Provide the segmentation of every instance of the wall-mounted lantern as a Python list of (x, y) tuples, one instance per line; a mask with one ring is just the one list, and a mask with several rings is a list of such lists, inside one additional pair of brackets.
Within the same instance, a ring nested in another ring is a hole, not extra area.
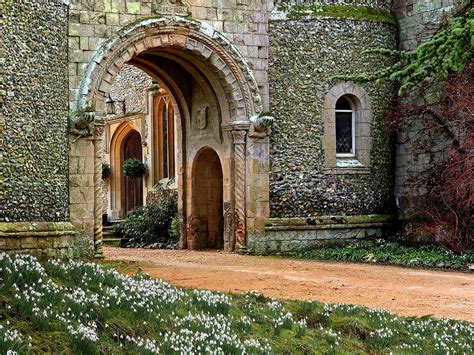
[(126, 108), (125, 99), (123, 100), (118, 100), (114, 101), (109, 94), (108, 97), (105, 102), (106, 104), (106, 111), (108, 115), (112, 115), (116, 114), (116, 105), (114, 104), (118, 103), (122, 104), (122, 113), (125, 114), (126, 112)]

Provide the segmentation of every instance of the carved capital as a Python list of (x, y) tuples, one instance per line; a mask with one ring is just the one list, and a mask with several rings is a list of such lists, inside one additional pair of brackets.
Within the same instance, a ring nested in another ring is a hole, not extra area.
[(234, 144), (241, 144), (245, 143), (246, 136), (250, 127), (250, 123), (249, 121), (245, 121), (241, 120), (243, 121), (234, 121), (228, 124), (222, 126), (222, 130), (226, 132), (230, 132), (232, 135)]
[(245, 139), (247, 134), (247, 130), (232, 130), (231, 133), (233, 137), (234, 144), (243, 144), (245, 143)]
[(103, 135), (105, 126), (105, 120), (101, 119), (96, 119), (94, 122), (94, 136), (98, 138), (99, 138)]

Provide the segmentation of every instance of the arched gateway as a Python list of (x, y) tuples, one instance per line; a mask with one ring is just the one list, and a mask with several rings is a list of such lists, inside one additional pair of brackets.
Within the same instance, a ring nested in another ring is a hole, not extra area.
[[(181, 247), (199, 248), (201, 244), (193, 242), (203, 230), (200, 206), (216, 202), (206, 213), (212, 213), (212, 221), (206, 221), (206, 230), (213, 235), (207, 239), (212, 246), (223, 246), (227, 250), (245, 250), (247, 233), (258, 232), (269, 213), (268, 181), (269, 163), (268, 139), (265, 125), (257, 119), (262, 110), (262, 103), (257, 84), (250, 69), (242, 55), (223, 35), (202, 23), (173, 16), (148, 19), (124, 27), (102, 45), (90, 62), (82, 79), (73, 108), (79, 112), (83, 109), (94, 111), (95, 117), (95, 180), (94, 236), (96, 251), (100, 251), (102, 234), (101, 225), (101, 187), (99, 173), (101, 162), (100, 123), (105, 114), (105, 103), (115, 76), (125, 64), (131, 64), (141, 69), (151, 76), (169, 93), (175, 112), (176, 158), (176, 179), (178, 190), (178, 203), (181, 226)], [(214, 194), (212, 185), (206, 184), (204, 176), (194, 176), (206, 172), (212, 173), (212, 179), (220, 183), (215, 187), (221, 192)], [(202, 161), (203, 157), (213, 160), (214, 165), (206, 166)], [(206, 189), (208, 195), (197, 193), (199, 189)], [(199, 164), (193, 169), (196, 160)], [(219, 235), (222, 229), (222, 242)]]

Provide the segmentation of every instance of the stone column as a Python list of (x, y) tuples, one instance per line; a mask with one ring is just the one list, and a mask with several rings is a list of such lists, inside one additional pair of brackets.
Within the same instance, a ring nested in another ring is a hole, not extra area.
[(94, 237), (93, 235), (94, 243), (94, 257), (103, 257), (103, 252), (102, 248), (103, 240), (103, 235), (102, 216), (103, 212), (102, 195), (102, 178), (103, 142), (102, 137), (105, 125), (105, 120), (100, 119), (97, 114), (94, 124), (94, 135), (93, 139), (94, 147)]
[(234, 204), (234, 216), (235, 250), (239, 252), (245, 252), (246, 248), (246, 239), (247, 235), (246, 220), (246, 193), (247, 179), (246, 148), (247, 134), (250, 126), (249, 122), (235, 122), (231, 124), (231, 132), (233, 139), (233, 178)]

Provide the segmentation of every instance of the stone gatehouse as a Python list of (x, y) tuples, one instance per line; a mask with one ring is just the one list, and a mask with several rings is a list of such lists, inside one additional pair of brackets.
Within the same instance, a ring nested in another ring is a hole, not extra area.
[[(388, 83), (358, 85), (331, 79), (337, 75), (367, 72), (390, 65), (389, 59), (370, 56), (364, 51), (375, 48), (397, 48), (398, 25), (389, 0), (302, 1), (262, 0), (211, 1), (207, 0), (1, 0), (0, 5), (3, 15), (2, 66), (0, 88), (2, 135), (2, 179), (0, 249), (21, 250), (44, 255), (71, 255), (77, 251), (101, 253), (103, 212), (111, 219), (121, 219), (136, 204), (145, 203), (158, 184), (171, 180), (170, 188), (177, 189), (182, 248), (216, 247), (229, 251), (261, 253), (307, 249), (325, 242), (380, 236), (395, 212), (393, 142), (380, 125), (384, 112), (391, 103), (394, 88)], [(124, 182), (121, 165), (126, 157), (135, 157), (145, 162), (149, 173), (133, 187)], [(112, 174), (105, 186), (101, 177), (104, 160), (111, 164)], [(117, 109), (126, 95), (122, 113), (108, 114), (107, 105), (113, 101)]]

